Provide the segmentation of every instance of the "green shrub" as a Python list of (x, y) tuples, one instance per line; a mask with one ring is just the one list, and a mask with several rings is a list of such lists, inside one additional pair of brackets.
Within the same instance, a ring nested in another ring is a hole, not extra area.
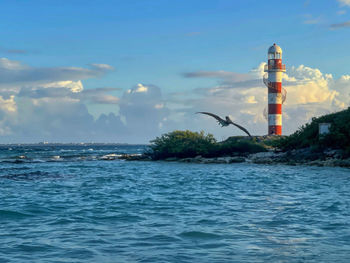
[[(350, 108), (339, 112), (326, 115), (316, 118), (312, 118), (311, 123), (306, 124), (299, 128), (296, 132), (289, 136), (284, 137), (279, 139), (274, 142), (276, 146), (284, 150), (288, 150), (309, 147), (313, 146), (315, 148), (322, 149), (326, 147), (346, 149), (350, 148)], [(330, 133), (326, 135), (322, 138), (319, 138), (319, 123), (331, 123)]]
[(266, 147), (262, 144), (258, 143), (253, 139), (249, 139), (242, 137), (231, 137), (221, 143), (219, 143), (219, 154), (222, 155), (230, 155), (233, 153), (252, 153), (263, 152), (267, 151)]
[(171, 157), (185, 158), (192, 157), (199, 155), (205, 156), (210, 154), (210, 152), (214, 150), (216, 143), (215, 138), (210, 134), (205, 135), (203, 131), (199, 133), (187, 130), (185, 131), (174, 131), (163, 135), (151, 141), (151, 149), (150, 154), (153, 159), (165, 159)]
[(211, 134), (204, 134), (204, 132), (192, 132), (187, 130), (185, 131), (174, 131), (163, 135), (151, 141), (150, 150), (147, 154), (153, 159), (158, 160), (174, 157), (179, 158), (191, 158), (200, 155), (204, 157), (215, 157), (232, 155), (236, 153), (254, 153), (263, 151), (267, 151), (264, 146), (246, 137), (231, 137), (225, 141), (218, 143)]

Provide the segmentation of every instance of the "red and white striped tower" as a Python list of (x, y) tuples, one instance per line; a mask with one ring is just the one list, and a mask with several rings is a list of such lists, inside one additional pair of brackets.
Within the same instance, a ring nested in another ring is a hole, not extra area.
[(275, 44), (268, 49), (268, 63), (269, 64), (265, 65), (264, 71), (269, 73), (267, 79), (264, 79), (264, 82), (268, 88), (268, 135), (282, 135), (282, 80), (282, 73), (285, 72), (285, 66), (282, 62), (282, 49), (277, 45)]

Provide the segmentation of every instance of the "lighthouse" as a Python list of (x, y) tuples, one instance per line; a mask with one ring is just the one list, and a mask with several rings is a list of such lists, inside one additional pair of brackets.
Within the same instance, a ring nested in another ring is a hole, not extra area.
[(268, 63), (263, 70), (268, 73), (263, 78), (265, 84), (268, 88), (268, 135), (282, 135), (282, 104), (284, 99), (282, 93), (282, 73), (285, 72), (285, 66), (282, 62), (282, 49), (278, 45), (274, 44), (268, 49)]

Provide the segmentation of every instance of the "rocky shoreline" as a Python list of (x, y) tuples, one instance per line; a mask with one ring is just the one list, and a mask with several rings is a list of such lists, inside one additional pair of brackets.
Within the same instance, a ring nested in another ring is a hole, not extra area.
[[(341, 151), (329, 149), (321, 152), (314, 152), (310, 148), (295, 150), (284, 152), (273, 151), (254, 153), (256, 154), (238, 154), (234, 156), (207, 158), (200, 156), (192, 158), (179, 158), (173, 157), (162, 160), (162, 161), (175, 162), (207, 164), (220, 164), (243, 163), (268, 164), (272, 165), (276, 164), (295, 165), (325, 166), (330, 167), (345, 167), (350, 168), (350, 158), (344, 158)], [(125, 154), (117, 158), (128, 161), (153, 161), (149, 156), (143, 155), (129, 155)]]

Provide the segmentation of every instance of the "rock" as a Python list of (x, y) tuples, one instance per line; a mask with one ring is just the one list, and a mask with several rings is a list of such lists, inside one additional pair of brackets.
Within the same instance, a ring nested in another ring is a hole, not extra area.
[(270, 158), (276, 156), (276, 153), (272, 152), (258, 152), (260, 153), (250, 154), (248, 157), (251, 159), (266, 158)]
[(252, 154), (249, 155), (248, 158), (250, 161), (251, 162), (259, 164), (267, 164), (278, 163), (286, 161), (286, 153), (282, 152), (278, 152), (278, 153), (270, 151), (271, 152), (263, 152)]
[(317, 166), (321, 167), (324, 166), (324, 162), (321, 160), (315, 160), (308, 162), (305, 164), (313, 166)]
[(106, 155), (105, 155), (99, 158), (99, 159), (104, 160), (114, 160), (120, 158), (121, 160), (123, 155), (112, 154), (108, 154)]
[(194, 162), (194, 158), (182, 158), (184, 159), (180, 159), (177, 161), (182, 162), (189, 163)]
[(242, 157), (232, 157), (229, 159), (229, 163), (241, 163), (246, 161), (246, 158)]
[(343, 155), (343, 151), (339, 149), (327, 149), (323, 151), (324, 156), (327, 157), (331, 157), (335, 159), (341, 159)]
[(220, 157), (218, 158), (202, 158), (198, 159), (194, 158), (193, 161), (193, 162), (197, 163), (210, 164), (218, 164), (229, 163), (227, 157)]
[(251, 161), (254, 163), (259, 164), (271, 164), (275, 162), (270, 158), (257, 158)]
[(120, 159), (128, 161), (150, 161), (151, 159), (150, 157), (142, 154), (124, 154), (120, 156), (118, 156), (118, 159)]
[(171, 158), (167, 158), (163, 161), (175, 162), (173, 161), (179, 161), (179, 158), (175, 157), (169, 157)]
[(220, 157), (218, 158), (217, 159), (217, 163), (230, 163), (230, 157)]
[(334, 162), (335, 166), (345, 167), (350, 168), (350, 158), (346, 159), (342, 159), (344, 160), (338, 159), (337, 158)]
[[(173, 157), (165, 159), (165, 161), (174, 162), (194, 163), (213, 164), (220, 164), (241, 163), (245, 162), (249, 163), (264, 164), (273, 164), (300, 165), (323, 166), (327, 166), (331, 167), (335, 166), (344, 167), (350, 167), (350, 158), (346, 159), (342, 159), (338, 157), (341, 153), (337, 150), (328, 150), (325, 152), (315, 152), (310, 148), (294, 150), (287, 152), (277, 152), (275, 151), (261, 152), (253, 154), (240, 154), (240, 155), (212, 158), (206, 158), (199, 155), (193, 158), (179, 158)], [(150, 160), (150, 158), (143, 155), (124, 155), (122, 159), (129, 160)], [(115, 156), (107, 156), (112, 158)]]
[(320, 160), (324, 159), (324, 155), (323, 152), (317, 152), (313, 151), (310, 147), (308, 148), (298, 149), (287, 152), (287, 157), (296, 161), (296, 162), (300, 162), (304, 163), (306, 161), (313, 161)]

